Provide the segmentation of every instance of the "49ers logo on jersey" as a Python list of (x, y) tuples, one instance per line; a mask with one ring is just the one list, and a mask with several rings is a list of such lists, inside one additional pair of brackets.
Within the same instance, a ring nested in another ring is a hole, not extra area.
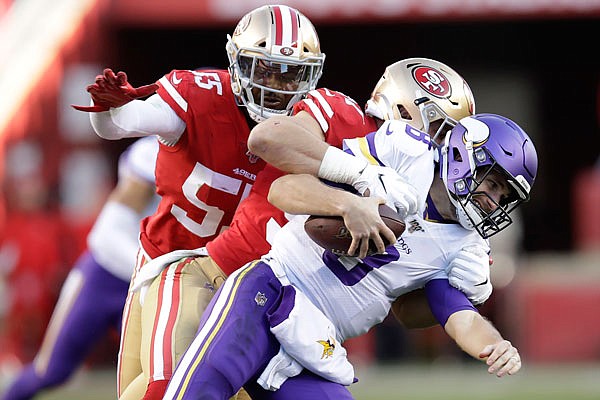
[(442, 98), (448, 98), (451, 94), (451, 88), (448, 79), (439, 71), (433, 68), (425, 66), (421, 66), (413, 69), (413, 76), (416, 82), (427, 92), (434, 96)]

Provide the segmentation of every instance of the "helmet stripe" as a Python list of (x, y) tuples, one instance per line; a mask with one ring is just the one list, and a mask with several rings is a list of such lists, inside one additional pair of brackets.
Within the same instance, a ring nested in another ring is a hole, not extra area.
[(279, 6), (274, 6), (273, 9), (275, 20), (275, 43), (276, 45), (281, 46), (283, 33), (283, 27), (282, 14)]
[(290, 13), (291, 21), (291, 26), (292, 30), (291, 35), (291, 47), (297, 47), (298, 37), (298, 16), (295, 10), (293, 9), (289, 9), (291, 14)]
[(298, 33), (298, 15), (294, 10), (286, 6), (274, 6), (273, 8), (275, 24), (275, 45), (282, 46), (297, 47)]

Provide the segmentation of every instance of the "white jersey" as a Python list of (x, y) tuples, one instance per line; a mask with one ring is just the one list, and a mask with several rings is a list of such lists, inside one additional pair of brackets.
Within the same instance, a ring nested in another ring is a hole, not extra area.
[[(88, 248), (98, 263), (105, 269), (117, 277), (129, 282), (134, 267), (139, 244), (140, 220), (155, 212), (160, 197), (156, 195), (143, 212), (138, 213), (124, 204), (112, 201), (107, 202), (97, 218), (88, 238)], [(154, 173), (159, 144), (155, 135), (136, 140), (119, 158), (118, 174), (120, 179), (126, 176), (134, 176), (153, 185), (155, 181)]]
[[(341, 341), (364, 333), (386, 317), (393, 301), (399, 296), (422, 287), (429, 281), (435, 279), (447, 279), (446, 269), (454, 254), (466, 245), (473, 244), (489, 250), (487, 242), (474, 231), (466, 230), (458, 224), (445, 224), (426, 221), (421, 216), (410, 216), (404, 233), (393, 246), (389, 246), (385, 254), (370, 256), (362, 260), (354, 257), (339, 257), (317, 245), (308, 237), (303, 227), (306, 216), (299, 216), (288, 223), (276, 237), (271, 252), (264, 258), (278, 276), (284, 274), (289, 282), (304, 293), (336, 326)], [(344, 144), (355, 155), (393, 168), (418, 190), (422, 205), (421, 212), (425, 212), (425, 202), (434, 174), (434, 150), (429, 144), (429, 136), (399, 121), (391, 121), (386, 123), (375, 133), (363, 138), (346, 140)]]

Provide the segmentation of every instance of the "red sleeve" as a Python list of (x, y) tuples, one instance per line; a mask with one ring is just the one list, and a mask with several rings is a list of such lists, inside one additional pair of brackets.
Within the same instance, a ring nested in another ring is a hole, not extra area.
[(193, 89), (194, 81), (194, 76), (191, 70), (173, 70), (158, 81), (159, 88), (156, 93), (171, 107), (182, 120), (187, 121), (188, 101), (192, 87)]

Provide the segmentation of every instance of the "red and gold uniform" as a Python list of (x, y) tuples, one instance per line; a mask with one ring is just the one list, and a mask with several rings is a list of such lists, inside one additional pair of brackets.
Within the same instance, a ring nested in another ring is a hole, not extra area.
[[(175, 70), (160, 79), (157, 93), (186, 124), (186, 129), (175, 144), (161, 143), (157, 158), (156, 175), (157, 193), (162, 196), (157, 212), (142, 221), (140, 238), (141, 248), (134, 275), (142, 271), (147, 261), (178, 249), (190, 249), (202, 247), (229, 226), (238, 205), (248, 195), (258, 172), (266, 166), (263, 161), (248, 153), (247, 140), (250, 130), (243, 109), (238, 107), (231, 89), (229, 72), (221, 70), (207, 70), (195, 71)], [(119, 359), (118, 387), (121, 398), (136, 398), (147, 382), (168, 380), (177, 361), (194, 335), (201, 310), (214, 294), (215, 287), (204, 283), (223, 273), (213, 268), (209, 271), (194, 264), (180, 263), (166, 268), (151, 284), (142, 310), (138, 292), (130, 292), (125, 307)], [(134, 379), (141, 381), (127, 390)]]
[[(284, 173), (268, 165), (257, 177), (256, 182), (248, 198), (240, 206), (236, 212), (231, 227), (217, 238), (207, 244), (209, 254), (219, 267), (228, 275), (246, 263), (254, 260), (267, 253), (270, 248), (270, 240), (276, 232), (287, 220), (283, 212), (269, 203), (267, 197), (271, 183)], [(377, 129), (375, 121), (372, 117), (366, 116), (354, 100), (338, 92), (322, 88), (309, 92), (307, 98), (295, 105), (294, 112), (307, 111), (319, 122), (324, 133), (326, 142), (333, 146), (341, 147), (342, 139), (363, 136)]]

